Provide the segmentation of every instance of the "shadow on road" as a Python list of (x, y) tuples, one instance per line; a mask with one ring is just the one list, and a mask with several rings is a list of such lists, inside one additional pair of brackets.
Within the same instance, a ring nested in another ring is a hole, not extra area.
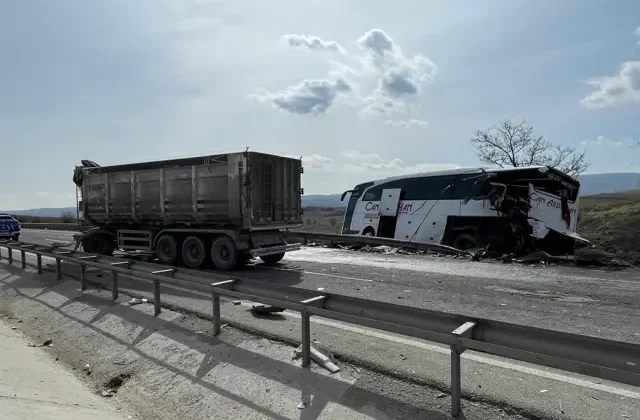
[[(198, 385), (259, 413), (266, 418), (281, 420), (290, 419), (278, 412), (255, 402), (252, 395), (232, 392), (225, 387), (219, 386), (204, 379), (217, 365), (230, 364), (265, 378), (299, 390), (302, 400), (310, 402), (299, 414), (301, 420), (317, 420), (330, 402), (334, 402), (372, 418), (381, 420), (391, 418), (444, 420), (450, 418), (438, 412), (404, 402), (399, 394), (397, 399), (374, 393), (355, 384), (293, 365), (237, 346), (225, 341), (225, 329), (219, 338), (211, 337), (211, 330), (196, 334), (192, 330), (173, 322), (143, 312), (139, 306), (127, 306), (93, 294), (81, 293), (76, 282), (72, 281), (57, 282), (52, 275), (35, 276), (30, 274), (25, 276), (18, 268), (6, 266), (6, 271), (15, 275), (4, 277), (2, 290), (15, 293), (17, 299), (38, 304), (66, 319), (65, 326), (72, 328), (77, 325), (107, 339), (113, 344), (123, 346), (145, 362), (160, 366), (187, 381)], [(149, 348), (141, 344), (153, 334), (158, 334), (176, 342), (204, 356), (195, 373), (179, 367), (180, 363), (168, 363), (169, 359), (150, 354)], [(95, 325), (109, 315), (116, 315), (129, 323), (141, 327), (141, 331), (130, 342)], [(75, 315), (73, 308), (79, 304), (95, 309), (95, 315), (88, 320)], [(44, 299), (46, 292), (54, 292), (61, 303), (57, 306)], [(38, 293), (32, 291), (45, 288)]]

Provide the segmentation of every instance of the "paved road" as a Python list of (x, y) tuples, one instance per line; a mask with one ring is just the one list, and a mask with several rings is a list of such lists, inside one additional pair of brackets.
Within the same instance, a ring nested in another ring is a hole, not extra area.
[[(327, 291), (371, 299), (535, 326), (632, 342), (640, 344), (640, 331), (636, 328), (637, 316), (640, 311), (640, 272), (632, 270), (613, 271), (564, 267), (544, 267), (459, 260), (448, 257), (412, 256), (385, 254), (371, 254), (322, 248), (307, 248), (289, 254), (278, 267), (270, 268), (257, 263), (233, 274), (269, 282), (316, 290), (322, 288)], [(67, 232), (24, 230), (21, 238), (26, 242), (46, 244), (56, 241), (69, 241), (73, 233)]]

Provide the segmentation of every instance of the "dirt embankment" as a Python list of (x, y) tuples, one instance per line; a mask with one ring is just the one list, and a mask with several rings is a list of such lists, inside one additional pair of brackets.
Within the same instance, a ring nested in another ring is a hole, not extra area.
[(598, 248), (610, 253), (614, 256), (634, 265), (640, 265), (640, 201), (635, 203), (627, 204), (607, 208), (601, 207), (594, 207), (586, 210), (580, 217), (580, 233)]

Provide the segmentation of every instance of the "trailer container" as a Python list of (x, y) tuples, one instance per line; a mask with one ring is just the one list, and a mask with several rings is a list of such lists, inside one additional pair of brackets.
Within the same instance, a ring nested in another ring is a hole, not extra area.
[(110, 255), (116, 250), (150, 254), (166, 265), (183, 264), (191, 268), (200, 268), (210, 260), (219, 269), (228, 270), (259, 256), (266, 264), (274, 264), (281, 260), (286, 252), (299, 249), (300, 244), (286, 244), (281, 231), (302, 226), (301, 187), (301, 175), (303, 171), (301, 160), (255, 152), (242, 152), (189, 158), (107, 166), (101, 166), (91, 161), (82, 161), (82, 165), (75, 168), (73, 180), (77, 187), (79, 220), (93, 227), (76, 236), (77, 246), (81, 244), (86, 252)]

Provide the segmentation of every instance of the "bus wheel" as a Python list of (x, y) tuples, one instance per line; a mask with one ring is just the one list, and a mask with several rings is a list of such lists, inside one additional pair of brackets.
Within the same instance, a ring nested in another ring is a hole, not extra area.
[(453, 241), (452, 247), (461, 250), (467, 250), (476, 247), (476, 239), (474, 235), (470, 233), (461, 233), (457, 235)]
[(168, 234), (164, 234), (156, 241), (155, 252), (157, 257), (160, 263), (167, 265), (173, 265), (177, 262), (178, 258), (178, 246), (176, 238), (172, 235)]
[(207, 254), (204, 242), (196, 236), (188, 236), (184, 241), (182, 245), (182, 258), (185, 265), (190, 268), (196, 269), (200, 267), (204, 264)]
[(236, 267), (239, 259), (238, 251), (233, 240), (229, 237), (223, 234), (214, 240), (211, 250), (211, 257), (214, 264), (219, 270), (230, 270)]
[(264, 263), (264, 264), (269, 266), (274, 265), (281, 261), (285, 255), (285, 253), (278, 253), (280, 254), (276, 254), (265, 256), (261, 256), (260, 258)]
[(375, 230), (370, 226), (369, 226), (365, 228), (362, 233), (363, 236), (374, 236), (375, 234)]

